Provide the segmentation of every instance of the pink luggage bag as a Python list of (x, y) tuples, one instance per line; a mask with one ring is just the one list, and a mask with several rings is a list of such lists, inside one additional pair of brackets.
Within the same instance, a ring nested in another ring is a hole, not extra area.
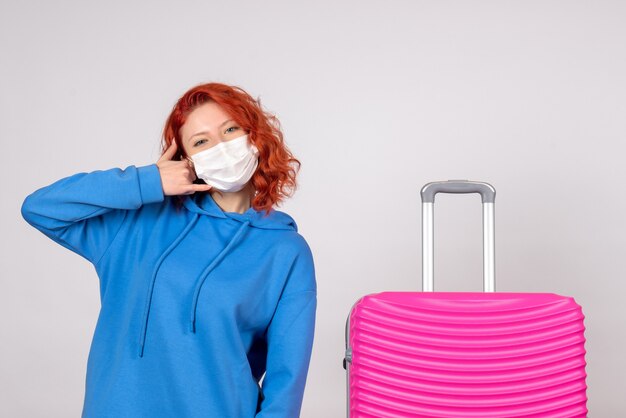
[[(355, 302), (346, 320), (346, 349), (343, 361), (347, 379), (347, 417), (354, 418), (461, 417), (465, 418), (516, 417), (587, 417), (584, 317), (581, 307), (570, 297), (549, 293), (517, 293), (495, 292), (494, 203), (496, 190), (487, 183), (461, 180), (428, 183), (422, 189), (422, 292), (400, 292), (390, 291), (366, 295)], [(483, 206), (484, 292), (434, 292), (433, 272), (434, 268), (433, 239), (434, 198), (437, 192), (452, 193), (480, 193)]]

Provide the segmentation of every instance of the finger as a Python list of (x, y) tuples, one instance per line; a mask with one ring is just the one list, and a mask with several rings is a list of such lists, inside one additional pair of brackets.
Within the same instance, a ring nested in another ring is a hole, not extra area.
[(195, 170), (191, 164), (191, 163), (186, 160), (184, 161), (187, 161), (187, 166), (184, 170), (187, 178), (190, 182), (196, 181), (197, 177)]
[(175, 140), (176, 139), (172, 139), (172, 143), (170, 145), (166, 150), (158, 161), (162, 161), (171, 160), (175, 154), (177, 150), (177, 144)]
[(191, 185), (193, 193), (194, 192), (207, 191), (211, 189), (212, 187), (212, 186), (205, 184), (193, 184)]

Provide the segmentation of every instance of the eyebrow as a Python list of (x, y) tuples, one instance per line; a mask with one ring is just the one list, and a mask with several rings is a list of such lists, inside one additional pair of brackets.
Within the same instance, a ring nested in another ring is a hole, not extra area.
[[(198, 135), (210, 133), (207, 131), (201, 131), (199, 132), (198, 132), (189, 137), (188, 141), (189, 140), (190, 140), (196, 136)], [(232, 122), (233, 120), (231, 119), (229, 119), (225, 121), (219, 126), (220, 128), (227, 124), (228, 122)]]

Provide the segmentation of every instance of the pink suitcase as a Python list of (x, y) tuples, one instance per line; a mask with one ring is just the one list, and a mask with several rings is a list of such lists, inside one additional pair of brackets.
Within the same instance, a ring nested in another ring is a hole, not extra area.
[[(346, 349), (343, 361), (347, 379), (347, 418), (467, 417), (586, 417), (587, 411), (584, 318), (581, 307), (570, 297), (549, 293), (495, 293), (494, 205), (495, 189), (487, 183), (461, 180), (428, 183), (422, 189), (422, 292), (384, 292), (366, 295), (356, 301), (351, 309), (346, 322)], [(480, 193), (483, 202), (484, 292), (433, 292), (433, 208), (435, 195), (439, 192), (450, 193)]]

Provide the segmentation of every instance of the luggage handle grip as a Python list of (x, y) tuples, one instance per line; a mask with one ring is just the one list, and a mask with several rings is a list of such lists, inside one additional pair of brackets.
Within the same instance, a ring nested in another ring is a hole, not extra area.
[(440, 192), (447, 193), (479, 193), (482, 199), (483, 215), (483, 292), (495, 292), (495, 216), (494, 212), (495, 194), (495, 188), (488, 183), (465, 180), (449, 180), (428, 183), (421, 189), (422, 207), (422, 291), (434, 291), (434, 205), (435, 195)]
[(495, 189), (488, 183), (463, 180), (447, 180), (449, 181), (432, 182), (425, 185), (421, 190), (422, 202), (433, 202), (434, 204), (435, 195), (440, 192), (447, 193), (481, 193), (482, 203), (493, 203), (495, 199)]

